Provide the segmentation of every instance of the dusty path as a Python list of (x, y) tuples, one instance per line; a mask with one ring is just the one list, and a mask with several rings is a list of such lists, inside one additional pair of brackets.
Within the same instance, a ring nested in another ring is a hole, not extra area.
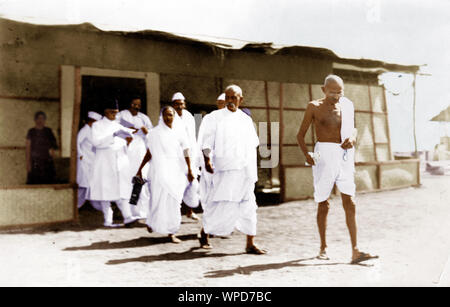
[[(380, 255), (380, 259), (369, 262), (365, 265), (349, 265), (350, 255), (349, 239), (339, 198), (333, 199), (329, 219), (328, 237), (330, 262), (312, 259), (318, 251), (318, 237), (315, 222), (315, 204), (311, 201), (292, 202), (270, 207), (261, 207), (258, 212), (258, 242), (270, 251), (269, 255), (257, 256), (243, 254), (245, 236), (236, 232), (229, 238), (212, 238), (213, 251), (199, 250), (196, 235), (201, 225), (184, 218), (179, 236), (184, 242), (178, 245), (167, 243), (166, 239), (156, 234), (148, 234), (144, 228), (120, 229), (96, 229), (89, 225), (78, 227), (61, 227), (48, 230), (18, 231), (0, 234), (0, 285), (39, 285), (52, 286), (75, 285), (103, 286), (107, 285), (130, 286), (136, 285), (155, 286), (359, 286), (367, 285), (376, 286), (402, 285), (450, 286), (450, 265), (447, 261), (450, 253), (450, 176), (437, 176), (423, 175), (423, 187), (378, 193), (357, 195), (360, 249)], [(101, 221), (101, 214), (88, 212), (91, 218)]]

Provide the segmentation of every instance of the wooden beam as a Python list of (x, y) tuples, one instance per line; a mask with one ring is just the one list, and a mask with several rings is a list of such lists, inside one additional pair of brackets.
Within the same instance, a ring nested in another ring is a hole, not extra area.
[(16, 225), (12, 225), (0, 226), (0, 229), (1, 231), (6, 230), (12, 230), (24, 228), (30, 228), (43, 227), (57, 225), (72, 223), (74, 221), (72, 220), (61, 220), (63, 221), (50, 222), (38, 223), (24, 224)]
[(75, 185), (71, 184), (37, 184), (35, 185), (14, 185), (0, 186), (0, 190), (8, 190), (27, 189), (35, 189), (52, 188), (56, 190), (69, 189), (73, 189)]
[[(310, 128), (311, 128), (311, 132), (312, 144), (315, 144), (316, 140), (315, 135), (315, 128), (314, 121), (312, 121)], [(310, 101), (313, 101), (312, 92), (312, 85), (310, 82), (308, 85), (309, 93), (309, 97)]]
[[(80, 111), (82, 90), (81, 85), (81, 76), (80, 67), (75, 67), (75, 93), (73, 111), (72, 131), (71, 138), (71, 146), (70, 169), (70, 183), (76, 186), (77, 162), (77, 141), (78, 129), (80, 117)], [(78, 197), (77, 188), (74, 188), (73, 203), (74, 201), (74, 220), (78, 222), (78, 218), (77, 199)]]
[(376, 147), (374, 123), (374, 117), (372, 101), (371, 93), (370, 88), (370, 83), (367, 83), (368, 92), (370, 109), (371, 125), (372, 138), (373, 142), (374, 152), (375, 161), (379, 161), (377, 152)]
[[(269, 144), (273, 143), (272, 142), (271, 128), (269, 122), (270, 124), (270, 104), (269, 100), (268, 83), (267, 81), (264, 81), (265, 100), (266, 104), (266, 121), (268, 130), (267, 133), (267, 139)], [(272, 172), (272, 168), (269, 168), (269, 179), (271, 189), (273, 187)], [(271, 148), (271, 147), (272, 146), (268, 147)]]
[(24, 150), (27, 148), (24, 146), (0, 146), (0, 150)]
[(387, 132), (388, 142), (389, 158), (390, 160), (394, 160), (393, 155), (391, 147), (391, 140), (390, 131), (389, 118), (388, 114), (389, 114), (387, 105), (386, 92), (386, 91), (383, 85), (383, 97), (384, 107), (386, 111), (386, 122)]
[(22, 96), (4, 95), (0, 95), (0, 99), (4, 99), (23, 100), (41, 101), (52, 102), (60, 102), (60, 97), (30, 97)]
[(284, 108), (283, 101), (283, 83), (280, 82), (279, 89), (279, 117), (280, 129), (280, 133), (279, 150), (280, 148), (279, 157), (279, 163), (280, 165), (279, 170), (281, 197), (281, 201), (285, 201), (284, 200), (286, 196), (286, 183), (285, 172), (283, 164), (283, 155), (284, 129), (283, 112)]

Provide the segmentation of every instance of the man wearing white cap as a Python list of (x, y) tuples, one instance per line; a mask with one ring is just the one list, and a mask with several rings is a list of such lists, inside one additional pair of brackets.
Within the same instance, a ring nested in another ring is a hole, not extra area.
[[(199, 239), (201, 248), (211, 248), (209, 241), (209, 235), (225, 236), (229, 235), (236, 229), (247, 235), (246, 253), (261, 255), (267, 252), (257, 247), (253, 241), (256, 234), (257, 214), (256, 216), (257, 207), (254, 189), (257, 178), (257, 155), (256, 148), (260, 144), (252, 119), (238, 108), (243, 100), (242, 89), (236, 85), (229, 85), (225, 91), (226, 107), (211, 113), (211, 124), (205, 132), (202, 142), (202, 149), (204, 156), (206, 170), (212, 174), (212, 183), (204, 206), (203, 225)], [(213, 163), (211, 163), (210, 151), (214, 151)]]
[(174, 127), (181, 137), (186, 139), (188, 146), (192, 149), (190, 153), (191, 168), (195, 179), (187, 187), (183, 197), (183, 202), (188, 206), (187, 217), (198, 220), (198, 218), (192, 209), (198, 207), (199, 203), (199, 184), (197, 178), (199, 170), (197, 162), (198, 160), (198, 152), (196, 136), (195, 120), (192, 114), (186, 110), (185, 98), (181, 92), (177, 92), (172, 97), (172, 106), (175, 110), (177, 114), (174, 123)]
[(119, 225), (113, 224), (113, 211), (111, 207), (111, 202), (115, 202), (119, 208), (124, 219), (124, 224), (130, 224), (138, 220), (132, 215), (129, 201), (132, 190), (132, 180), (133, 174), (131, 173), (129, 160), (127, 152), (127, 148), (133, 139), (133, 134), (137, 131), (120, 125), (116, 120), (116, 116), (119, 111), (117, 102), (114, 98), (105, 102), (104, 113), (104, 117), (92, 125), (92, 142), (95, 147), (95, 156), (92, 175), (92, 179), (90, 183), (90, 200), (101, 206), (104, 216), (104, 227), (115, 227)]
[[(139, 96), (134, 96), (131, 100), (129, 109), (122, 110), (118, 115), (120, 123), (125, 127), (138, 130), (128, 148), (128, 155), (130, 162), (131, 173), (136, 174), (143, 159), (146, 153), (146, 138), (149, 130), (153, 127), (150, 118), (145, 114), (140, 112), (142, 102)], [(149, 194), (147, 187), (147, 185), (144, 185), (137, 204), (130, 207), (133, 215), (141, 219), (147, 218), (147, 206)], [(143, 171), (144, 179), (147, 179), (148, 165), (146, 165)]]
[[(92, 167), (95, 156), (95, 151), (94, 147), (92, 143), (92, 124), (103, 117), (99, 114), (89, 110), (87, 122), (82, 129), (78, 132), (77, 141), (77, 156), (78, 160), (77, 167), (78, 200), (78, 208), (82, 207), (87, 199), (89, 199), (89, 192), (90, 180), (92, 173)], [(101, 208), (97, 206), (96, 209), (101, 210)]]

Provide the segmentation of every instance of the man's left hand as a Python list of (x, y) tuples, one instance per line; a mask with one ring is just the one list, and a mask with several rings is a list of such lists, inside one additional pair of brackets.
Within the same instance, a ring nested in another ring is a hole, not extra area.
[(148, 132), (147, 128), (143, 126), (144, 127), (141, 127), (142, 132), (146, 135), (148, 134)]
[(195, 179), (192, 173), (192, 171), (189, 171), (187, 175), (188, 181), (191, 182)]
[(133, 138), (132, 137), (128, 137), (125, 139), (127, 143), (127, 147), (133, 140)]
[(348, 149), (353, 148), (354, 144), (354, 140), (349, 138), (348, 138), (346, 139), (345, 139), (341, 146), (344, 149)]

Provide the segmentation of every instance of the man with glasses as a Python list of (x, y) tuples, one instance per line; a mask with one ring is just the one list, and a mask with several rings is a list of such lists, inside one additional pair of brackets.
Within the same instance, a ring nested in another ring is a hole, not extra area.
[[(344, 97), (344, 84), (342, 79), (335, 75), (329, 75), (325, 79), (322, 89), (325, 97), (309, 103), (306, 110), (305, 115), (297, 136), (298, 142), (308, 164), (312, 166), (314, 181), (314, 198), (318, 205), (317, 221), (321, 243), (318, 259), (328, 260), (326, 238), (326, 226), (329, 207), (328, 199), (335, 184), (340, 191), (348, 229), (350, 234), (352, 249), (352, 258), (351, 263), (356, 263), (378, 257), (359, 251), (357, 244), (357, 230), (355, 214), (355, 204), (353, 199), (355, 192), (354, 174), (355, 170), (354, 161), (354, 147), (357, 132), (354, 125), (354, 110), (353, 103), (348, 99)], [(315, 145), (314, 152), (309, 152), (304, 139), (307, 131), (313, 122), (318, 141)]]

